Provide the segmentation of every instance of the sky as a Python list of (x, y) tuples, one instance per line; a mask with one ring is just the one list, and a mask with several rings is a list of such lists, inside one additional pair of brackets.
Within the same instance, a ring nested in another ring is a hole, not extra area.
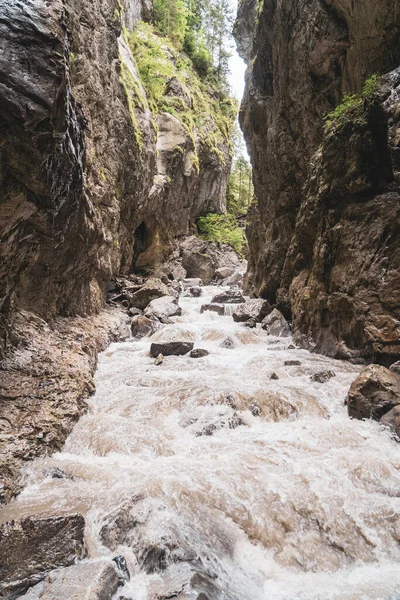
[[(236, 50), (236, 46), (234, 42), (232, 49), (232, 56), (230, 60), (230, 68), (231, 72), (230, 77), (230, 83), (235, 96), (239, 100), (241, 100), (243, 95), (244, 89), (244, 79), (246, 67), (244, 62), (239, 56)], [(234, 10), (235, 16), (237, 11), (237, 0), (231, 0), (231, 3)]]

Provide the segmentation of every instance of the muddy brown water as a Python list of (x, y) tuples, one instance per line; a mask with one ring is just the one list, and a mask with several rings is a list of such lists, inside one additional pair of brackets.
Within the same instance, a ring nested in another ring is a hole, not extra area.
[[(117, 595), (134, 600), (158, 598), (178, 584), (191, 560), (212, 575), (215, 598), (234, 600), (384, 600), (400, 598), (400, 447), (379, 423), (351, 421), (342, 402), (360, 367), (289, 347), (291, 338), (272, 338), (260, 329), (253, 330), (210, 312), (200, 314), (201, 304), (209, 302), (216, 289), (204, 287), (202, 299), (180, 298), (183, 315), (148, 339), (113, 344), (101, 355), (96, 378), (97, 392), (90, 401), (89, 411), (75, 427), (62, 452), (27, 467), (27, 484), (20, 496), (0, 513), (1, 522), (40, 512), (81, 512), (86, 517), (89, 557), (125, 555), (132, 578)], [(111, 550), (102, 545), (100, 533), (105, 517), (135, 497), (138, 533)], [(148, 355), (151, 341), (186, 340), (211, 353), (205, 358), (168, 357), (158, 367)], [(159, 569), (149, 568), (138, 559), (147, 549), (166, 546), (182, 554)], [(323, 384), (311, 380), (311, 375), (329, 369), (337, 375)], [(65, 472), (68, 478), (56, 480), (48, 475), (56, 467)], [(299, 360), (301, 366), (284, 366), (286, 360)], [(234, 348), (220, 347), (229, 336)]]

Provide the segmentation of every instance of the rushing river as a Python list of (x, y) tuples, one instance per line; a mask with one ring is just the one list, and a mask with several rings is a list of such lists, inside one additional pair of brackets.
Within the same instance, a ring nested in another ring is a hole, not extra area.
[[(186, 340), (211, 353), (203, 358), (168, 356), (160, 366), (149, 357), (150, 338), (113, 344), (101, 355), (96, 377), (97, 393), (91, 398), (89, 411), (75, 427), (62, 452), (29, 466), (27, 486), (21, 495), (1, 513), (1, 520), (42, 512), (81, 512), (86, 517), (89, 557), (125, 555), (132, 578), (116, 596), (136, 600), (170, 597), (186, 599), (199, 597), (184, 586), (191, 569), (200, 571), (211, 584), (199, 598), (234, 600), (371, 600), (400, 598), (400, 448), (380, 424), (349, 420), (343, 400), (360, 367), (290, 348), (291, 338), (272, 338), (260, 329), (253, 330), (210, 312), (200, 314), (200, 308), (217, 290), (208, 286), (200, 299), (180, 298), (183, 314), (152, 336), (152, 341)], [(133, 518), (132, 530), (109, 549), (101, 543), (114, 537), (111, 514), (118, 515), (122, 505)], [(337, 375), (324, 384), (312, 380), (311, 375), (328, 369)], [(57, 466), (69, 476), (58, 480), (47, 474)], [(301, 366), (284, 366), (287, 360), (301, 361)]]

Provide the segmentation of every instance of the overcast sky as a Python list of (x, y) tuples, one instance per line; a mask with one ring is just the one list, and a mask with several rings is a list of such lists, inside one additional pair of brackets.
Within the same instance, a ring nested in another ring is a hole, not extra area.
[[(235, 44), (233, 44), (232, 51), (233, 55), (230, 60), (230, 68), (231, 72), (230, 79), (230, 83), (235, 96), (240, 100), (242, 99), (244, 88), (244, 78), (246, 67), (244, 62), (237, 53)], [(237, 6), (237, 0), (231, 0), (233, 6), (236, 14)]]

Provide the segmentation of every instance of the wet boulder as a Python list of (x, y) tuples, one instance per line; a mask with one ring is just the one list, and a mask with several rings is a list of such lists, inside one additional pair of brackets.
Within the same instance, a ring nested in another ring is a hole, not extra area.
[(59, 517), (33, 516), (17, 521), (13, 521), (0, 525), (0, 597), (4, 596), (10, 600), (24, 593), (26, 589), (42, 580), (48, 572), (57, 568), (71, 565), (84, 554), (84, 532), (85, 522), (83, 516), (76, 514)]
[(301, 366), (301, 361), (297, 360), (286, 360), (285, 362), (284, 360), (284, 365), (287, 366)]
[(188, 354), (192, 349), (193, 351), (194, 344), (193, 342), (177, 341), (170, 342), (162, 342), (152, 343), (150, 349), (150, 357), (157, 358), (161, 353), (164, 357), (174, 355), (179, 356)]
[(243, 304), (245, 301), (245, 299), (239, 290), (228, 290), (219, 294), (218, 294), (212, 298), (211, 302), (219, 304)]
[(193, 358), (201, 358), (209, 355), (209, 353), (208, 351), (204, 349), (196, 348), (197, 349), (193, 349), (190, 353), (190, 357)]
[(208, 312), (214, 312), (221, 316), (224, 316), (225, 312), (225, 310), (224, 306), (216, 304), (206, 304), (201, 306), (201, 310), (200, 311), (201, 313)]
[(234, 272), (231, 276), (224, 280), (224, 284), (226, 285), (233, 286), (237, 286), (242, 284), (243, 280), (243, 276), (242, 274), (238, 272)]
[(286, 337), (290, 336), (290, 327), (288, 323), (281, 313), (277, 309), (273, 309), (271, 313), (264, 318), (262, 322), (262, 327), (269, 335), (279, 337)]
[(145, 316), (149, 317), (153, 316), (161, 320), (164, 319), (168, 319), (169, 317), (178, 316), (182, 315), (182, 310), (179, 305), (175, 297), (171, 296), (163, 296), (165, 297), (158, 298), (154, 300), (149, 304), (145, 310)]
[(349, 416), (358, 419), (370, 419), (379, 420), (397, 406), (400, 405), (400, 378), (398, 374), (382, 366), (376, 365), (370, 365), (364, 368), (360, 374), (351, 386), (347, 396), (346, 402), (348, 409)]
[(187, 272), (188, 276), (191, 278), (200, 278), (205, 285), (210, 284), (214, 277), (216, 269), (216, 265), (212, 257), (207, 254), (199, 252), (192, 252), (190, 253), (184, 253), (182, 263)]
[(400, 405), (397, 405), (387, 413), (379, 421), (384, 425), (390, 428), (390, 429), (400, 441)]
[(311, 381), (317, 382), (323, 384), (321, 383), (325, 383), (328, 381), (332, 378), (336, 376), (335, 372), (331, 370), (326, 370), (324, 371), (320, 371), (316, 373), (315, 373), (310, 377)]
[(135, 317), (134, 317), (131, 323), (131, 328), (132, 336), (138, 339), (140, 339), (147, 336), (151, 336), (160, 326), (155, 320), (150, 319), (145, 316), (140, 315)]
[(164, 296), (170, 296), (171, 294), (170, 288), (159, 279), (150, 279), (138, 290), (132, 294), (130, 302), (130, 306), (138, 309), (143, 310), (154, 300)]
[(36, 594), (36, 588), (32, 589), (24, 596), (19, 600), (110, 600), (117, 591), (119, 582), (117, 568), (113, 562), (106, 560), (96, 560), (98, 561), (80, 563), (64, 569), (60, 569), (49, 573), (43, 583), (35, 587), (39, 588)]
[(262, 322), (265, 317), (272, 312), (272, 308), (267, 300), (259, 299), (251, 299), (243, 304), (239, 305), (237, 309), (233, 314), (233, 318), (235, 322), (245, 322), (249, 320), (249, 319), (253, 319), (258, 322)]
[(389, 370), (399, 375), (400, 375), (400, 361), (398, 361), (394, 363), (389, 367)]

